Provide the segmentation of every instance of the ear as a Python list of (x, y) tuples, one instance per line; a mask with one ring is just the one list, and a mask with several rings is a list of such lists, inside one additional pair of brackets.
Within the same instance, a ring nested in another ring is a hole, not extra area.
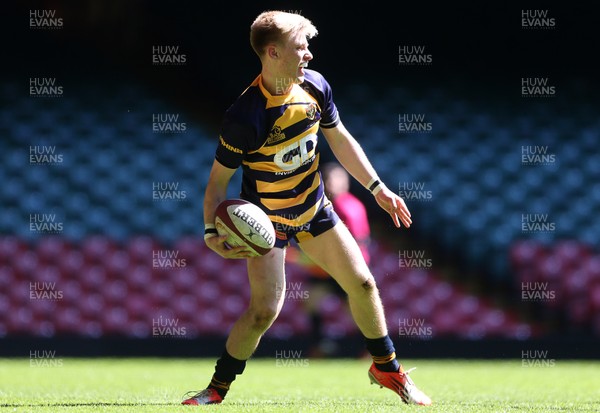
[(275, 59), (277, 59), (279, 56), (277, 49), (275, 45), (270, 45), (268, 46), (267, 47), (267, 54), (270, 58)]

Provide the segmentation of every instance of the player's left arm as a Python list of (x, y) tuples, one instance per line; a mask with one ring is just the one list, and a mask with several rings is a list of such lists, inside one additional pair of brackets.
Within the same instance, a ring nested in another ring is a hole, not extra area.
[[(344, 126), (340, 120), (335, 127), (327, 128), (321, 128), (321, 130), (335, 156), (348, 172), (360, 183), (365, 187), (379, 179), (375, 170), (358, 142)], [(383, 182), (380, 182), (380, 189), (373, 191), (376, 200), (380, 207), (386, 211), (391, 217), (396, 227), (400, 227), (400, 223), (409, 228), (412, 222), (410, 213), (403, 199), (387, 188)]]

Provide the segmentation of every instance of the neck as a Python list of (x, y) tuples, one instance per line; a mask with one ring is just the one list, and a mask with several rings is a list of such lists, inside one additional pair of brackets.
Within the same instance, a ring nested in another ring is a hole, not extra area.
[(261, 74), (262, 84), (267, 91), (272, 95), (284, 95), (290, 92), (292, 88), (294, 83), (292, 78), (288, 78), (280, 76), (276, 74), (264, 67), (262, 68)]

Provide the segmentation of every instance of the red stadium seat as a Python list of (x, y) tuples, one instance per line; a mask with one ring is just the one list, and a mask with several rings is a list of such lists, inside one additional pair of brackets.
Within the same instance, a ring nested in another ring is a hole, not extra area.
[(169, 278), (172, 280), (174, 287), (179, 294), (195, 290), (195, 285), (202, 285), (197, 278), (195, 271), (188, 267), (172, 270), (169, 274)]
[(102, 318), (101, 320), (103, 333), (109, 335), (129, 335), (129, 321), (127, 312), (125, 308), (120, 306), (108, 306), (102, 313)]
[(105, 264), (108, 257), (110, 257), (117, 248), (116, 246), (109, 238), (101, 236), (94, 236), (84, 239), (81, 250), (86, 260), (93, 263)]
[(146, 317), (152, 310), (152, 304), (147, 295), (147, 294), (139, 292), (130, 292), (127, 296), (125, 303), (125, 307), (127, 311), (129, 318), (136, 319), (142, 319)]
[(201, 311), (197, 314), (197, 320), (195, 325), (198, 329), (198, 333), (202, 335), (225, 335), (231, 327), (231, 323), (225, 323), (221, 311), (217, 308), (208, 308)]
[(27, 244), (16, 237), (10, 236), (0, 236), (0, 265), (6, 264), (10, 264), (19, 259), (29, 248)]
[(107, 307), (106, 300), (99, 292), (93, 293), (89, 292), (84, 299), (79, 302), (79, 308), (83, 317), (88, 321), (99, 321), (104, 311)]
[(596, 282), (590, 285), (590, 302), (592, 309), (593, 313), (597, 315), (600, 314), (600, 282)]
[(546, 255), (546, 249), (536, 241), (529, 240), (526, 240), (515, 243), (511, 249), (510, 254), (510, 259), (513, 267), (519, 271), (529, 268), (535, 267), (539, 261), (541, 261)]
[(164, 249), (152, 238), (148, 236), (139, 236), (130, 239), (127, 244), (126, 251), (131, 260), (139, 264), (146, 265), (152, 262), (153, 257), (153, 253)]
[(178, 294), (178, 299), (173, 302), (173, 308), (174, 312), (178, 317), (182, 317), (188, 322), (195, 322), (197, 313), (199, 312), (199, 303), (197, 298), (193, 295), (191, 291), (188, 291), (185, 293)]
[(215, 281), (210, 280), (196, 283), (193, 288), (188, 292), (192, 293), (192, 294), (197, 297), (198, 303), (201, 308), (205, 308), (213, 306), (217, 306), (219, 301), (223, 295), (221, 291), (220, 285)]
[(68, 250), (65, 250), (61, 258), (57, 264), (63, 277), (73, 278), (81, 281), (82, 277), (81, 275), (83, 269), (86, 264), (84, 260), (84, 257), (80, 250), (72, 249)]
[(589, 296), (584, 296), (579, 299), (566, 302), (566, 308), (569, 320), (573, 325), (577, 325), (579, 326), (583, 325), (589, 321), (592, 313), (591, 301)]
[(79, 334), (82, 332), (80, 330), (82, 322), (82, 317), (80, 312), (78, 308), (63, 306), (59, 306), (53, 316), (53, 320), (56, 331), (59, 334), (67, 333), (68, 334)]
[(66, 255), (70, 248), (70, 247), (65, 239), (60, 237), (44, 237), (36, 244), (36, 253), (39, 261), (45, 264), (60, 262), (62, 258)]
[(105, 287), (109, 280), (107, 273), (107, 269), (103, 266), (94, 264), (94, 265), (85, 266), (81, 271), (79, 279), (82, 286), (86, 294), (102, 291)]
[(146, 264), (148, 263), (143, 264), (139, 263), (132, 263), (127, 271), (127, 279), (128, 289), (133, 292), (137, 292), (144, 293), (150, 291), (150, 290), (154, 284), (152, 269)]
[(567, 266), (572, 267), (576, 267), (581, 262), (586, 260), (592, 256), (592, 251), (589, 246), (574, 240), (564, 240), (566, 241), (561, 241), (556, 244), (553, 249), (553, 253)]

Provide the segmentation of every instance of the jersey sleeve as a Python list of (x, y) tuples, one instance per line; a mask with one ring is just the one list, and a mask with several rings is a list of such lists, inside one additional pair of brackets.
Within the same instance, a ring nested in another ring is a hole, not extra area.
[(320, 126), (323, 128), (333, 128), (340, 122), (338, 110), (333, 100), (332, 88), (321, 74), (312, 70), (306, 69), (305, 84), (305, 88), (310, 94), (316, 98), (321, 110), (321, 115)]
[(255, 134), (253, 128), (249, 125), (234, 121), (230, 119), (226, 118), (223, 124), (215, 157), (217, 161), (226, 167), (233, 169), (239, 168), (248, 150), (250, 144), (254, 139)]
[(320, 126), (323, 128), (332, 128), (336, 126), (339, 122), (339, 114), (336, 106), (333, 100), (332, 90), (328, 82), (322, 77), (323, 101), (321, 117)]

